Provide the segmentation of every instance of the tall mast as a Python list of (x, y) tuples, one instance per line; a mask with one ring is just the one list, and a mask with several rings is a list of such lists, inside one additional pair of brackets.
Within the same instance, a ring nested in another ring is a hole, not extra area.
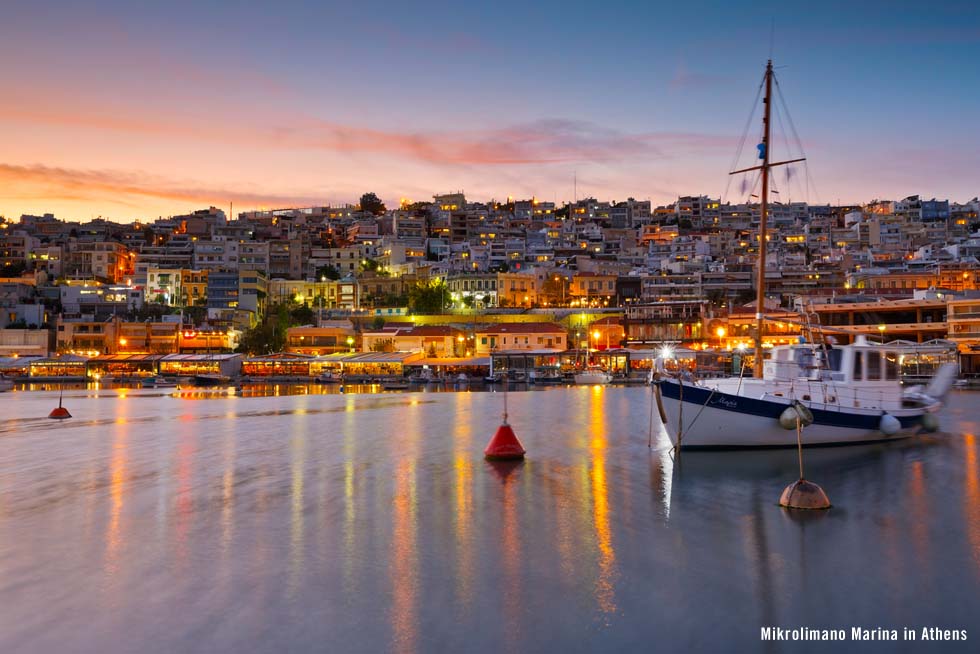
[(771, 162), (770, 153), (771, 112), (772, 94), (773, 66), (770, 58), (767, 63), (764, 80), (765, 88), (763, 124), (764, 128), (763, 140), (759, 147), (762, 164), (729, 172), (730, 176), (757, 170), (761, 171), (762, 185), (760, 208), (760, 220), (756, 310), (756, 334), (754, 376), (759, 378), (763, 377), (763, 356), (762, 339), (764, 322), (766, 250), (767, 246), (767, 222), (768, 214), (769, 174), (770, 168), (805, 161), (805, 157), (775, 162)]
[(766, 266), (768, 197), (770, 158), (770, 129), (772, 78), (772, 62), (770, 58), (767, 63), (765, 78), (764, 116), (763, 120), (764, 130), (762, 144), (762, 157), (761, 174), (762, 182), (760, 216), (759, 247), (757, 282), (756, 319), (756, 332), (754, 376), (758, 378), (763, 378), (763, 338), (765, 295), (765, 270)]

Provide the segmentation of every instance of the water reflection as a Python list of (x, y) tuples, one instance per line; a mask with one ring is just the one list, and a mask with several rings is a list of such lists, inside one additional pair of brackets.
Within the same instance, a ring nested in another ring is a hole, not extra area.
[(972, 552), (972, 559), (977, 569), (976, 574), (980, 577), (980, 464), (978, 464), (978, 449), (980, 445), (975, 433), (968, 433), (964, 435), (965, 457), (965, 467), (964, 520)]
[(404, 441), (391, 443), (392, 448), (398, 448), (400, 455), (396, 462), (393, 498), (393, 533), (389, 567), (393, 592), (391, 618), (392, 625), (393, 649), (398, 652), (415, 652), (418, 647), (417, 623), (418, 619), (418, 583), (419, 577), (417, 531), (417, 496), (416, 475), (417, 439), (420, 432), (419, 407), (413, 405), (407, 412), (407, 422)]
[[(475, 568), (472, 526), (473, 495), (472, 426), (468, 420), (458, 420), (453, 435), (453, 462), (455, 501), (455, 508), (453, 516), (455, 528), (456, 557), (455, 576), (457, 601), (460, 609), (464, 614), (469, 612), (473, 597), (473, 572)], [(470, 403), (468, 397), (460, 395), (455, 407)]]
[(674, 651), (757, 651), (759, 623), (805, 624), (816, 614), (827, 624), (935, 623), (980, 630), (974, 599), (980, 587), (980, 450), (973, 422), (963, 435), (922, 438), (887, 445), (807, 451), (807, 476), (823, 484), (835, 505), (830, 512), (803, 514), (777, 508), (778, 493), (798, 475), (795, 452), (687, 453), (675, 464), (659, 430), (648, 450), (649, 390), (604, 388), (509, 394), (510, 418), (529, 452), (527, 462), (509, 465), (484, 463), (481, 448), (499, 423), (502, 397), (477, 394), (215, 396), (185, 403), (163, 395), (93, 391), (70, 400), (76, 419), (52, 428), (43, 418), (57, 394), (25, 395), (5, 404), (0, 445), (0, 651), (59, 651), (69, 641), (82, 651), (114, 651), (123, 636), (146, 652), (274, 650), (295, 651), (634, 651), (646, 644)]
[(117, 416), (113, 433), (112, 450), (109, 469), (109, 492), (110, 500), (109, 521), (105, 540), (106, 544), (105, 565), (106, 575), (110, 581), (117, 583), (119, 550), (122, 539), (120, 525), (126, 488), (128, 471), (129, 426), (126, 421), (126, 406), (122, 403), (117, 409)]
[(299, 587), (303, 572), (304, 548), (304, 484), (306, 441), (306, 426), (308, 422), (302, 418), (303, 413), (298, 412), (292, 422), (293, 427), (290, 446), (291, 474), (291, 484), (290, 503), (291, 507), (290, 550), (290, 563), (288, 581), (288, 593), (289, 597), (295, 597)]
[[(609, 510), (609, 497), (606, 476), (606, 462), (605, 455), (607, 444), (605, 410), (606, 403), (597, 401), (593, 403), (589, 425), (591, 436), (589, 452), (591, 456), (590, 485), (592, 504), (592, 516), (598, 552), (598, 573), (595, 588), (596, 601), (601, 612), (608, 615), (616, 612), (615, 591), (615, 553), (612, 543)], [(594, 387), (595, 393), (601, 393), (602, 387)]]

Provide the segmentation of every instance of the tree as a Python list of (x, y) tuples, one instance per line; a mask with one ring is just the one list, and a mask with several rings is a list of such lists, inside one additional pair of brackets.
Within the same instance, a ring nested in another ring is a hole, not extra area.
[(289, 313), (289, 322), (293, 325), (302, 325), (313, 324), (315, 321), (315, 312), (310, 307), (303, 305), (299, 305), (290, 308)]
[(338, 280), (341, 276), (340, 272), (335, 266), (328, 264), (317, 268), (316, 273), (317, 278), (324, 278), (332, 280)]
[(386, 208), (384, 204), (376, 194), (372, 192), (369, 192), (362, 195), (360, 199), (360, 207), (362, 211), (366, 211), (378, 216), (385, 214)]
[(394, 352), (394, 338), (385, 338), (383, 339), (379, 339), (373, 342), (370, 349), (374, 352)]
[(385, 321), (382, 316), (375, 316), (372, 322), (372, 329), (376, 331), (380, 330), (384, 327)]
[(369, 258), (366, 258), (361, 261), (360, 266), (361, 271), (377, 272), (379, 265), (377, 261)]
[(19, 277), (26, 269), (26, 263), (23, 261), (9, 261), (4, 263), (2, 267), (0, 267), (0, 276), (9, 277)]
[(410, 288), (408, 294), (408, 304), (411, 311), (418, 314), (433, 313), (438, 313), (446, 308), (450, 295), (445, 284), (438, 279), (427, 283), (417, 283)]
[(463, 296), (463, 303), (467, 309), (472, 309), (475, 303), (475, 297), (471, 295)]

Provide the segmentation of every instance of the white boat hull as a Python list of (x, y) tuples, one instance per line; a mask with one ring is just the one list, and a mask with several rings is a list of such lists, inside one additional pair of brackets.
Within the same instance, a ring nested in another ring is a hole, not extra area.
[(574, 380), (577, 385), (600, 385), (609, 384), (613, 380), (611, 376), (605, 373), (589, 373), (587, 372), (574, 375)]
[[(677, 383), (663, 380), (657, 390), (664, 420), (664, 426), (672, 444), (677, 445), (680, 433), (680, 444), (683, 449), (706, 448), (796, 447), (796, 431), (784, 429), (780, 424), (779, 415), (792, 404), (790, 400), (756, 399), (715, 392), (705, 388), (685, 384), (683, 388), (684, 402), (678, 400)], [(889, 435), (876, 428), (884, 412), (876, 409), (842, 411), (836, 407), (831, 410), (815, 403), (804, 403), (814, 412), (815, 422), (803, 430), (804, 446), (850, 444), (889, 441), (914, 435), (922, 429), (921, 418), (928, 410), (921, 408), (898, 410), (888, 412), (900, 421), (901, 427), (896, 433)]]

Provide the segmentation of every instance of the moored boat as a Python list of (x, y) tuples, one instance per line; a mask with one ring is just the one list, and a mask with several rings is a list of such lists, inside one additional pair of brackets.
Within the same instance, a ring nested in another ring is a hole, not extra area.
[[(765, 332), (767, 229), (770, 169), (806, 160), (802, 157), (775, 162), (771, 160), (771, 115), (774, 74), (771, 59), (767, 64), (764, 77), (763, 136), (758, 148), (760, 164), (731, 172), (737, 174), (758, 171), (761, 183), (756, 293), (755, 355), (752, 378), (736, 377), (696, 381), (689, 370), (668, 375), (663, 359), (656, 359), (655, 398), (668, 435), (676, 448), (725, 448), (797, 446), (796, 429), (805, 425), (800, 441), (805, 445), (827, 445), (885, 441), (939, 429), (937, 413), (956, 376), (956, 364), (943, 364), (927, 387), (902, 387), (899, 371), (902, 349), (869, 343), (863, 335), (857, 336), (853, 344), (836, 347), (813, 342), (773, 347), (770, 359), (766, 361), (762, 336)], [(824, 339), (825, 328), (808, 324), (811, 340)]]
[(145, 388), (154, 388), (177, 387), (177, 381), (156, 375), (153, 376), (145, 377), (141, 379), (141, 386)]
[(531, 371), (528, 380), (530, 384), (541, 385), (560, 384), (564, 382), (560, 369), (556, 367), (541, 367)]
[(765, 362), (763, 378), (731, 378), (696, 381), (687, 374), (667, 374), (661, 359), (657, 361), (656, 398), (667, 433), (675, 447), (697, 448), (796, 447), (796, 407), (808, 418), (803, 438), (804, 445), (826, 445), (888, 441), (938, 429), (938, 412), (957, 372), (955, 363), (942, 366), (927, 387), (903, 387), (899, 379), (899, 351), (858, 338), (854, 344), (829, 348), (813, 344), (773, 347), (773, 358)]
[(597, 366), (591, 366), (586, 369), (574, 375), (575, 384), (580, 385), (602, 385), (609, 384), (612, 380), (612, 375), (601, 368)]
[(334, 384), (343, 383), (343, 378), (342, 376), (331, 371), (324, 371), (314, 378), (314, 382), (321, 384)]

